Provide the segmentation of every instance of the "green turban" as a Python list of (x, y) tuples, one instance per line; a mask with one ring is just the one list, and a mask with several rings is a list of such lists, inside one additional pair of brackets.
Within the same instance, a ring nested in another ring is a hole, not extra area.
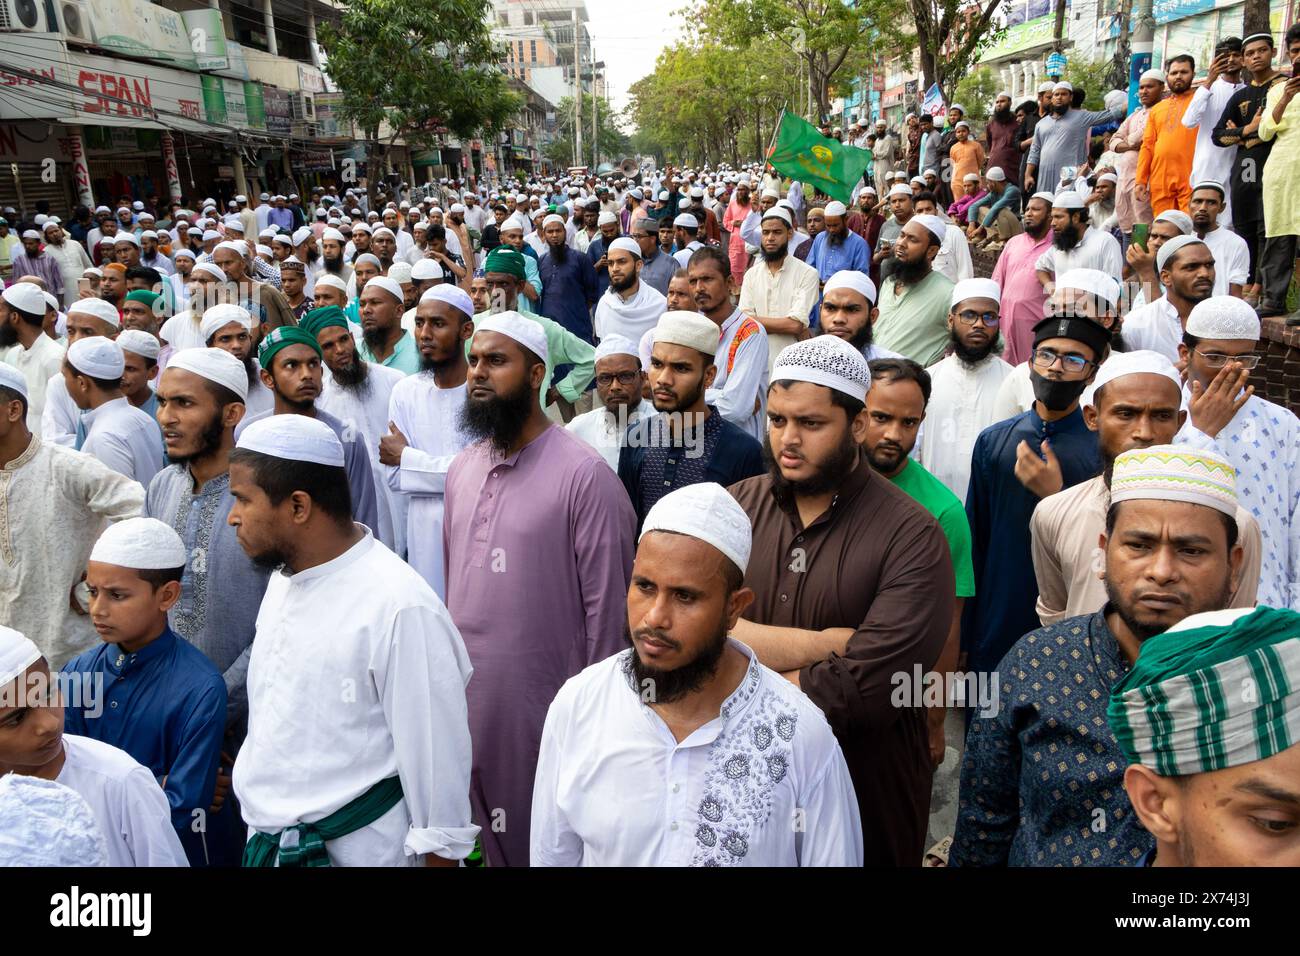
[(489, 273), (493, 272), (511, 274), (522, 280), (526, 278), (526, 268), (523, 254), (507, 246), (498, 246), (487, 255), (484, 266), (484, 272)]
[(298, 344), (308, 345), (323, 359), (323, 354), (314, 335), (297, 326), (281, 326), (272, 330), (262, 341), (258, 350), (258, 361), (263, 369), (269, 369), (276, 353), (287, 346)]
[(325, 306), (308, 311), (299, 321), (298, 328), (304, 330), (314, 338), (324, 329), (333, 326), (339, 326), (346, 330), (350, 328), (346, 314), (342, 309), (336, 306)]
[(128, 293), (125, 297), (125, 301), (135, 301), (143, 303), (152, 310), (155, 308), (157, 302), (163, 297), (156, 293), (146, 290), (136, 290)]

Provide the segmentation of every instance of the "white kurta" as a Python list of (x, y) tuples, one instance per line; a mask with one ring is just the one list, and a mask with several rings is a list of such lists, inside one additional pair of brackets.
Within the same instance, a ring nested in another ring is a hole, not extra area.
[[(588, 412), (576, 416), (566, 425), (567, 429), (601, 454), (610, 467), (616, 472), (625, 433), (618, 418), (605, 407), (597, 407)], [(654, 406), (643, 398), (639, 404), (631, 409), (624, 424), (629, 425), (634, 424), (642, 418), (656, 414)]]
[(667, 308), (666, 297), (648, 284), (638, 280), (637, 287), (627, 299), (610, 287), (597, 302), (594, 313), (593, 327), (596, 339), (603, 339), (613, 335), (621, 335), (636, 342), (648, 331), (654, 328)]
[[(1209, 86), (1201, 85), (1194, 92), (1191, 100), (1181, 119), (1182, 126), (1189, 129), (1198, 129), (1190, 178), (1191, 184), (1209, 180), (1225, 186), (1225, 211), (1219, 216), (1220, 225), (1231, 225), (1230, 184), (1237, 146), (1221, 147), (1214, 144), (1212, 138), (1213, 130), (1232, 96), (1245, 85), (1241, 82), (1233, 83), (1221, 75)], [(1215, 295), (1226, 294), (1216, 291)]]
[(1178, 346), (1182, 341), (1183, 327), (1176, 308), (1169, 301), (1166, 295), (1162, 295), (1154, 302), (1134, 308), (1123, 320), (1122, 337), (1128, 350), (1152, 350), (1166, 356), (1175, 364), (1179, 362)]
[(1080, 268), (1098, 269), (1118, 279), (1122, 276), (1124, 261), (1119, 245), (1112, 235), (1089, 226), (1076, 246), (1067, 252), (1052, 246), (1041, 255), (1035, 265), (1035, 269), (1059, 275), (1071, 269)]
[(62, 245), (47, 244), (44, 249), (58, 265), (63, 284), (63, 308), (70, 307), (79, 297), (78, 281), (86, 269), (90, 268), (93, 264), (83, 245), (66, 236)]
[(317, 406), (362, 433), (374, 476), (379, 519), (378, 538), (399, 555), (406, 554), (406, 501), (389, 488), (385, 480), (385, 468), (379, 461), (379, 440), (388, 430), (390, 397), (396, 384), (406, 377), (400, 370), (368, 362), (367, 390), (364, 395), (339, 387), (334, 380), (333, 373), (326, 370), (322, 376), (322, 391), (317, 401)]
[(384, 466), (385, 487), (407, 498), (407, 561), (441, 598), (445, 595), (445, 573), (443, 543), (443, 518), (446, 475), (453, 459), (469, 443), (459, 430), (459, 418), (468, 392), (464, 384), (448, 389), (438, 388), (431, 372), (404, 377), (392, 390), (387, 416), (407, 438), (408, 445), (403, 451), (400, 466)]
[(1001, 385), (1013, 371), (1012, 366), (996, 356), (990, 356), (973, 370), (963, 365), (956, 355), (949, 355), (928, 369), (932, 385), (931, 397), (917, 442), (920, 463), (964, 503), (968, 491), (973, 446), (981, 431), (996, 420), (996, 399)]
[(974, 277), (973, 263), (967, 239), (959, 224), (949, 223), (946, 229), (944, 238), (932, 264), (934, 270), (946, 276), (954, 283)]
[(73, 401), (61, 372), (51, 376), (46, 385), (44, 409), (42, 414), (39, 432), (45, 442), (74, 449), (78, 424), (83, 413)]
[(160, 338), (166, 343), (172, 346), (174, 351), (178, 351), (188, 348), (205, 346), (206, 342), (200, 331), (200, 326), (193, 316), (192, 312), (187, 310), (178, 313), (164, 322), (159, 331)]
[[(1258, 604), (1300, 611), (1300, 420), (1290, 410), (1252, 395), (1238, 413), (1213, 439), (1197, 429), (1189, 418), (1176, 438), (1176, 443), (1214, 450), (1237, 468), (1236, 485), (1238, 501), (1259, 523), (1263, 547), (1260, 582), (1257, 596)], [(1185, 386), (1184, 400), (1190, 397)]]
[(188, 861), (172, 823), (168, 799), (152, 773), (123, 750), (91, 738), (64, 734), (65, 762), (56, 780), (79, 794), (88, 804), (105, 839), (110, 867), (188, 867)]
[(5, 361), (17, 369), (23, 375), (28, 391), (28, 409), (26, 421), (29, 430), (37, 435), (42, 433), (42, 416), (45, 408), (48, 382), (55, 377), (61, 378), (60, 371), (65, 353), (64, 347), (47, 335), (41, 334), (33, 342), (31, 347), (25, 349), (19, 344), (9, 349), (5, 356)]
[[(747, 315), (774, 318), (789, 318), (799, 322), (805, 329), (809, 327), (811, 311), (818, 302), (820, 290), (818, 269), (787, 254), (774, 274), (767, 263), (760, 255), (746, 273), (737, 306)], [(799, 339), (795, 334), (769, 332), (767, 334), (769, 371), (781, 350)]]
[[(83, 575), (92, 546), (108, 523), (141, 515), (146, 491), (140, 484), (116, 472), (92, 456), (46, 443), (34, 435), (27, 450), (0, 469), (0, 623), (23, 633), (35, 643), (54, 670), (98, 640), (88, 616), (71, 610), (68, 596)], [(78, 589), (81, 608), (89, 607), (83, 585)]]
[(114, 470), (139, 482), (147, 488), (153, 477), (165, 464), (159, 427), (149, 415), (134, 406), (123, 396), (84, 412), (83, 418), (86, 428), (86, 436), (81, 449), (83, 453), (93, 455)]
[(1211, 251), (1215, 261), (1215, 273), (1214, 296), (1224, 296), (1230, 293), (1229, 284), (1246, 285), (1249, 277), (1249, 248), (1245, 240), (1230, 229), (1223, 226), (1220, 216), (1220, 225), (1202, 238)]
[(385, 779), (399, 775), (404, 793), (403, 802), (373, 824), (326, 844), (333, 865), (414, 866), (425, 853), (461, 860), (471, 852), (478, 829), (470, 820), (469, 789), (471, 751), (464, 689), (472, 672), (461, 638), (445, 607), (420, 576), (368, 533), (357, 544), (330, 562), (293, 574), (273, 572), (260, 609), (248, 672), (249, 728), (233, 770), (233, 787), (241, 803), (244, 821), (255, 830), (274, 833), (299, 823), (320, 821)]
[(765, 405), (769, 380), (768, 369), (769, 352), (766, 333), (762, 326), (745, 315), (737, 308), (723, 324), (715, 364), (717, 371), (713, 387), (706, 390), (706, 402), (714, 406), (722, 416), (762, 442), (766, 429)]
[(751, 650), (732, 639), (729, 647), (749, 657), (749, 669), (718, 715), (678, 743), (664, 722), (630, 684), (624, 668), (632, 649), (585, 668), (562, 687), (548, 711), (541, 742), (532, 803), (530, 860), (533, 866), (862, 866), (863, 846), (856, 796), (841, 749), (819, 708), (789, 682), (757, 662)]
[(1013, 367), (1000, 386), (993, 404), (992, 414), (994, 423), (1019, 415), (1033, 406), (1035, 400), (1030, 372), (1030, 364), (1026, 362)]

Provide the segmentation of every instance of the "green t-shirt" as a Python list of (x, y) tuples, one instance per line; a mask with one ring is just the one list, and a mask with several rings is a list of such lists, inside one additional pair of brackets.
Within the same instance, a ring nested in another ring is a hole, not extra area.
[(964, 506), (957, 496), (915, 460), (909, 459), (901, 472), (890, 480), (927, 510), (938, 522), (948, 541), (956, 585), (956, 596), (962, 598), (972, 597), (975, 593), (972, 554), (971, 532)]

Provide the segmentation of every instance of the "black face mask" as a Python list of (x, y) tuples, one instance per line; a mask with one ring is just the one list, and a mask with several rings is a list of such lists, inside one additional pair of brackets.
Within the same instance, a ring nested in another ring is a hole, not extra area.
[(1064, 411), (1079, 399), (1087, 384), (1086, 380), (1054, 380), (1045, 378), (1031, 368), (1030, 378), (1035, 398), (1049, 410), (1055, 412)]

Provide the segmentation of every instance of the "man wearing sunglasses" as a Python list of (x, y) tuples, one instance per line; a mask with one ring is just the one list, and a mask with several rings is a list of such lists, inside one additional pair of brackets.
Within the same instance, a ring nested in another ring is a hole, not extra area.
[(1094, 269), (1080, 281), (1063, 273), (1053, 294), (1054, 314), (1036, 324), (1029, 372), (1036, 401), (1028, 411), (985, 428), (974, 445), (966, 507), (971, 527), (976, 596), (964, 604), (961, 645), (968, 671), (991, 672), (1019, 637), (1040, 627), (1035, 608), (1037, 589), (1031, 554), (1030, 518), (1040, 499), (1092, 477), (1101, 471), (1097, 435), (1086, 427), (1079, 406), (1082, 393), (1110, 351), (1111, 332), (1090, 316), (1097, 310), (1083, 305), (1089, 299), (1104, 301), (1108, 310), (1118, 291), (1118, 282)]
[(1195, 305), (1187, 319), (1179, 355), (1186, 369), (1189, 418), (1175, 442), (1217, 452), (1236, 468), (1238, 501), (1259, 521), (1263, 544), (1257, 602), (1271, 607), (1300, 609), (1300, 419), (1291, 411), (1254, 395), (1254, 387), (1246, 384), (1259, 361), (1260, 320), (1253, 309), (1239, 298), (1217, 295)]

